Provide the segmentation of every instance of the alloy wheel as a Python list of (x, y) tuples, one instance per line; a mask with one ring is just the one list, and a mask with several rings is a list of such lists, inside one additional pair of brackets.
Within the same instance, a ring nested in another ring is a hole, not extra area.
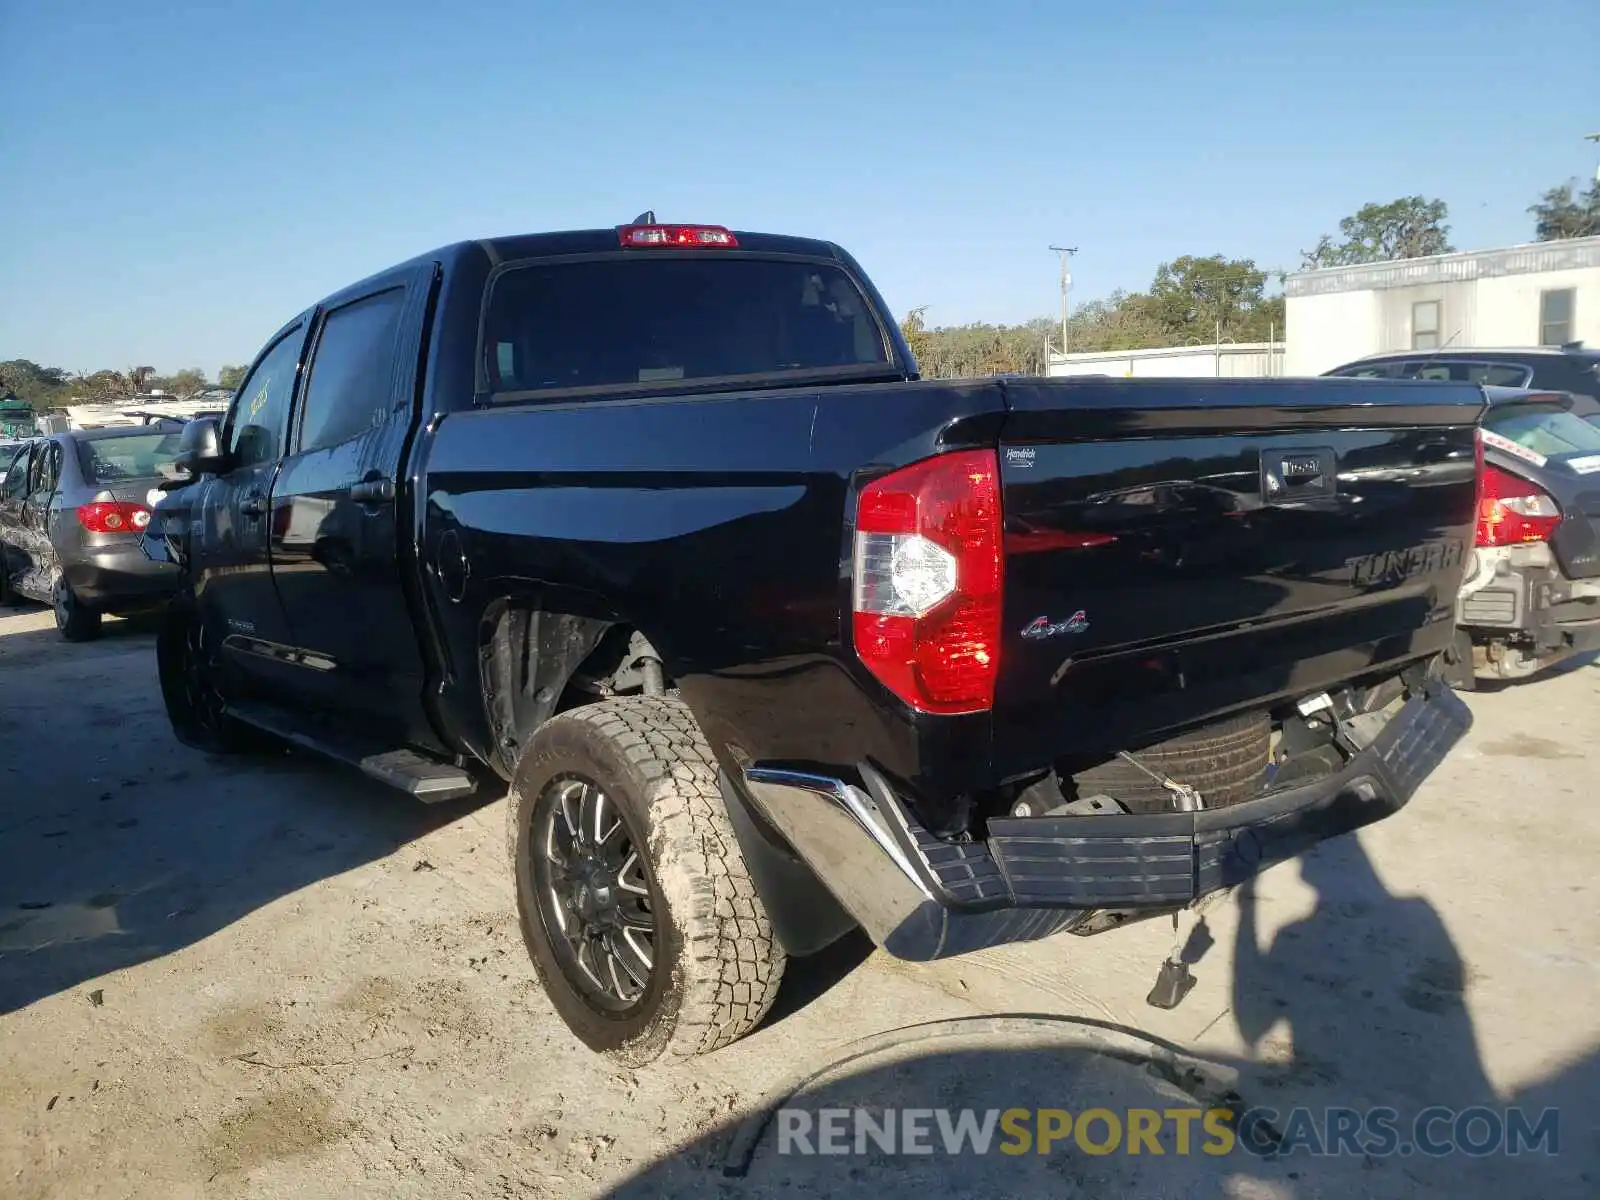
[(184, 630), (178, 667), (185, 699), (189, 710), (207, 733), (219, 734), (223, 727), (225, 703), (213, 680), (214, 663), (204, 635), (204, 626), (199, 619), (191, 619)]
[(657, 893), (643, 849), (625, 820), (618, 804), (590, 779), (565, 774), (548, 783), (535, 802), (529, 845), (538, 906), (554, 952), (570, 981), (596, 1006), (609, 1011), (625, 1011), (639, 1002), (649, 986), (657, 958)]

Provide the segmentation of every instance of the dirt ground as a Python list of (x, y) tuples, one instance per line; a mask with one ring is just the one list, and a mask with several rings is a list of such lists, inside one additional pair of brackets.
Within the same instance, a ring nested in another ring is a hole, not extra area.
[[(748, 1040), (688, 1067), (619, 1072), (573, 1042), (534, 984), (515, 924), (502, 848), (503, 800), (430, 810), (339, 768), (301, 757), (213, 761), (173, 743), (156, 694), (150, 630), (117, 621), (96, 644), (61, 644), (46, 612), (0, 612), (0, 1194), (6, 1197), (788, 1195), (1458, 1196), (1600, 1195), (1600, 1071), (1599, 668), (1585, 663), (1528, 684), (1471, 695), (1475, 730), (1402, 815), (1275, 870), (1212, 914), (1209, 939), (1191, 944), (1197, 988), (1171, 1013), (1143, 1003), (1171, 933), (1158, 921), (1089, 940), (1071, 936), (925, 967), (898, 963), (853, 940), (791, 969), (775, 1016)], [(1076, 1150), (1012, 1157), (784, 1157), (756, 1117), (811, 1073), (833, 1065), (791, 1101), (795, 1106), (1165, 1108), (1229, 1099), (1286, 1113), (1296, 1106), (1559, 1106), (1559, 1153), (1518, 1156), (1092, 1155)]]

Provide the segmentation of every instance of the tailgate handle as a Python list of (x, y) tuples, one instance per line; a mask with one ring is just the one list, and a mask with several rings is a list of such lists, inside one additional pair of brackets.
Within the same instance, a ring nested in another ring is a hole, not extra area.
[(1329, 497), (1335, 494), (1337, 482), (1337, 456), (1332, 448), (1298, 448), (1263, 450), (1261, 454), (1261, 485), (1263, 498), (1267, 503), (1296, 502)]

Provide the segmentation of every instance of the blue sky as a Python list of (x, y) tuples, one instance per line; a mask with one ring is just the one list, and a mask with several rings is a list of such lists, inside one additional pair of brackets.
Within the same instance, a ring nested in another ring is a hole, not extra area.
[(757, 3), (339, 0), (167, 0), (160, 4), (0, 0), (0, 353), (79, 370), (149, 363), (164, 371), (247, 360), (281, 320), (338, 286), (438, 244), (489, 234), (616, 224), (649, 207), (661, 217), (834, 238), (855, 252), (898, 312), (928, 304), (932, 321), (1018, 320), (1057, 309), (1054, 242), (1075, 243), (1074, 301), (1147, 284), (1159, 262), (1187, 253), (1254, 257), (1264, 267), (1286, 266), (1361, 203), (1421, 192), (1450, 202), (1455, 244), (1465, 249), (1528, 240), (1527, 206), (1546, 186), (1596, 170), (1596, 149), (1582, 135), (1600, 130), (1591, 0), (1399, 0), (1068, 3), (1019, 0)]

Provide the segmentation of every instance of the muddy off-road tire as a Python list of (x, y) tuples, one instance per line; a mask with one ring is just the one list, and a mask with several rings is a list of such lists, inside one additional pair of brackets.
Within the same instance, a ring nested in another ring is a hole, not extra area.
[[(1267, 713), (1251, 713), (1229, 718), (1196, 731), (1132, 752), (1138, 761), (1176, 781), (1198, 790), (1207, 808), (1227, 807), (1254, 797), (1262, 788), (1270, 752), (1271, 724)], [(1135, 813), (1173, 811), (1173, 793), (1123, 760), (1115, 759), (1071, 776), (1079, 797), (1100, 793), (1115, 797)]]
[(697, 1056), (725, 1046), (752, 1030), (771, 1008), (786, 962), (744, 863), (721, 798), (712, 751), (687, 707), (674, 696), (614, 699), (572, 710), (547, 722), (533, 736), (519, 761), (508, 804), (508, 841), (523, 939), (548, 997), (569, 1028), (590, 1048), (628, 1066)]

